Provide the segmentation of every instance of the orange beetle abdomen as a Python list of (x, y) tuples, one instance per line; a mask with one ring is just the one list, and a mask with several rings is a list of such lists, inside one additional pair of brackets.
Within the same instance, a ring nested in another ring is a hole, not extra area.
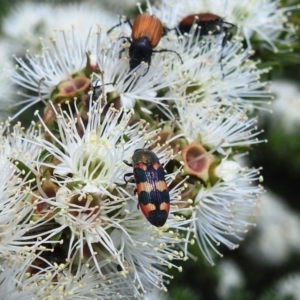
[(132, 31), (132, 40), (135, 41), (145, 37), (148, 39), (152, 49), (156, 47), (160, 40), (163, 34), (163, 26), (160, 20), (156, 17), (145, 13), (138, 16), (135, 20), (133, 24)]

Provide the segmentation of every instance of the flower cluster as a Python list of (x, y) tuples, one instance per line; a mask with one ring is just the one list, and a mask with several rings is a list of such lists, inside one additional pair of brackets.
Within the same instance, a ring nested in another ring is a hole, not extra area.
[[(13, 298), (58, 299), (92, 299), (143, 298), (147, 293), (167, 290), (166, 284), (173, 277), (167, 272), (168, 268), (176, 268), (181, 271), (180, 261), (185, 261), (190, 256), (189, 245), (197, 243), (206, 259), (213, 265), (217, 254), (221, 256), (220, 244), (235, 249), (253, 222), (260, 195), (263, 191), (259, 169), (251, 168), (242, 163), (241, 159), (253, 145), (259, 143), (255, 116), (270, 96), (262, 79), (270, 68), (259, 68), (259, 63), (252, 59), (250, 21), (258, 26), (254, 31), (274, 49), (280, 33), (289, 30), (284, 19), (277, 18), (284, 12), (265, 0), (267, 15), (275, 17), (265, 32), (253, 18), (264, 18), (254, 13), (239, 24), (236, 18), (237, 1), (228, 1), (208, 8), (200, 1), (191, 1), (183, 5), (164, 0), (158, 8), (147, 3), (147, 12), (142, 11), (132, 25), (130, 19), (124, 19), (109, 31), (99, 24), (87, 32), (74, 29), (58, 32), (49, 44), (42, 40), (42, 53), (38, 55), (27, 52), (25, 57), (16, 58), (17, 68), (8, 72), (10, 78), (21, 90), (19, 104), (25, 105), (11, 118), (15, 119), (23, 112), (37, 103), (43, 106), (43, 112), (35, 111), (30, 127), (26, 129), (19, 124), (12, 126), (7, 122), (2, 127), (1, 151), (0, 248), (0, 295)], [(209, 22), (198, 23), (198, 18), (190, 17), (188, 32), (180, 32), (179, 21), (194, 11), (212, 11)], [(131, 158), (140, 148), (141, 160), (136, 161)], [(232, 22), (238, 28), (238, 32), (226, 26)], [(221, 17), (214, 19), (214, 15), (226, 15), (226, 23)]]

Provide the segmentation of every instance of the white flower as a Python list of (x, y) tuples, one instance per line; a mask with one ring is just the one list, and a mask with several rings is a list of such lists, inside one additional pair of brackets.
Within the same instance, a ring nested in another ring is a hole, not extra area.
[(116, 14), (121, 15), (119, 14), (123, 15), (125, 13), (131, 13), (136, 7), (137, 1), (135, 0), (131, 0), (121, 1), (121, 2), (117, 0), (103, 0), (101, 1), (103, 5), (103, 6), (110, 10), (114, 11)]
[(179, 119), (177, 123), (182, 132), (178, 136), (183, 136), (189, 142), (197, 140), (201, 141), (201, 144), (215, 150), (224, 155), (228, 149), (236, 147), (247, 147), (253, 144), (263, 142), (257, 139), (257, 137), (260, 132), (256, 130), (256, 119), (250, 119), (243, 113), (238, 112), (234, 109), (230, 109), (225, 110), (221, 108), (202, 107), (202, 105), (194, 101), (177, 101), (176, 105), (178, 109)]
[[(43, 44), (43, 54), (40, 56), (34, 55), (28, 52), (26, 56), (26, 61), (21, 58), (16, 58), (18, 65), (15, 71), (10, 70), (9, 74), (11, 78), (15, 83), (28, 90), (35, 93), (35, 95), (29, 94), (23, 94), (24, 99), (17, 104), (26, 104), (26, 106), (15, 115), (15, 117), (27, 108), (40, 101), (44, 98), (49, 99), (54, 90), (58, 89), (57, 95), (65, 95), (74, 92), (74, 93), (81, 89), (89, 89), (89, 80), (84, 75), (80, 76), (87, 64), (87, 58), (89, 35), (84, 43), (79, 40), (73, 29), (69, 34), (62, 32), (57, 35), (57, 40), (52, 40), (52, 50)], [(73, 74), (79, 74), (77, 77), (73, 78)]]
[(238, 178), (234, 178), (225, 182), (221, 181), (212, 186), (204, 187), (200, 187), (199, 191), (195, 198), (195, 209), (193, 213), (193, 227), (195, 231), (195, 235), (199, 246), (206, 259), (213, 265), (213, 259), (210, 250), (211, 247), (218, 255), (222, 256), (216, 247), (222, 243), (232, 250), (239, 246), (233, 241), (242, 240), (243, 235), (248, 231), (248, 227), (254, 225), (252, 220), (257, 208), (257, 204), (259, 200), (259, 195), (263, 192), (261, 188), (250, 184), (259, 180), (259, 171), (254, 169), (252, 170), (243, 169), (239, 174)]
[(271, 119), (271, 123), (274, 127), (278, 128), (278, 126), (285, 131), (286, 134), (291, 134), (297, 131), (300, 126), (300, 115), (299, 111), (300, 93), (300, 89), (298, 84), (292, 82), (275, 80), (270, 86), (271, 92), (275, 94), (275, 99), (272, 106), (273, 114), (267, 116)]
[[(123, 42), (119, 39), (122, 36), (130, 37), (129, 26), (125, 24), (113, 33), (110, 34), (111, 42), (110, 46), (106, 43), (101, 42), (102, 36), (102, 31), (98, 33), (97, 46), (96, 45), (95, 55), (97, 58), (97, 64), (99, 68), (104, 74), (95, 74), (95, 79), (103, 85), (103, 75), (104, 83), (109, 86), (104, 86), (106, 92), (119, 97), (123, 106), (129, 109), (133, 108), (137, 100), (143, 100), (143, 109), (147, 114), (151, 113), (151, 109), (147, 109), (147, 102), (149, 102), (149, 107), (153, 108), (153, 103), (156, 105), (166, 106), (163, 100), (170, 100), (175, 101), (177, 97), (174, 92), (166, 94), (161, 92), (167, 89), (169, 91), (172, 86), (181, 82), (183, 79), (179, 79), (181, 70), (180, 68), (174, 70), (172, 65), (179, 63), (179, 59), (175, 53), (153, 53), (150, 66), (142, 61), (140, 66), (135, 69), (130, 71), (129, 64), (130, 57), (128, 51), (129, 44), (121, 46)], [(156, 96), (159, 92), (160, 96)], [(124, 52), (121, 57), (121, 52)], [(126, 33), (122, 30), (123, 28)]]
[[(18, 123), (7, 137), (2, 137), (0, 143), (0, 165), (1, 169), (0, 178), (0, 241), (0, 253), (2, 257), (11, 257), (15, 253), (22, 251), (23, 246), (31, 244), (23, 236), (27, 234), (29, 226), (27, 222), (35, 206), (33, 202), (31, 203), (27, 196), (30, 194), (29, 188), (35, 188), (35, 171), (30, 164), (30, 160), (37, 157), (39, 152), (39, 148), (31, 143), (28, 143), (22, 139), (29, 139), (40, 133), (34, 131), (34, 128), (29, 128), (25, 134)], [(10, 129), (5, 127), (5, 131)]]
[[(54, 105), (52, 107), (56, 115), (60, 136), (56, 137), (48, 127), (43, 123), (45, 129), (56, 143), (49, 142), (45, 139), (38, 139), (37, 144), (47, 150), (47, 152), (57, 160), (54, 164), (44, 162), (36, 161), (39, 165), (53, 168), (54, 174), (57, 178), (54, 182), (60, 186), (64, 186), (70, 182), (68, 174), (72, 175), (71, 181), (74, 186), (78, 185), (78, 190), (88, 193), (94, 192), (101, 193), (112, 196), (109, 192), (110, 188), (115, 188), (120, 191), (123, 189), (117, 185), (124, 184), (124, 176), (126, 172), (126, 167), (123, 161), (130, 159), (135, 149), (143, 148), (146, 143), (158, 133), (158, 131), (154, 131), (147, 133), (145, 128), (142, 123), (136, 123), (131, 126), (127, 126), (132, 116), (132, 112), (124, 109), (118, 111), (112, 108), (108, 110), (105, 116), (101, 119), (102, 109), (101, 104), (97, 103), (89, 109), (89, 122), (85, 125), (83, 119), (72, 116), (71, 111), (71, 106), (68, 107), (69, 112), (60, 110), (56, 111)], [(39, 117), (42, 123), (43, 122), (40, 116)]]
[[(127, 126), (132, 114), (123, 110), (119, 111), (109, 110), (102, 122), (101, 117), (101, 105), (97, 104), (90, 109), (90, 116), (86, 128), (81, 118), (77, 119), (63, 111), (55, 112), (57, 117), (60, 136), (56, 137), (44, 123), (45, 129), (56, 143), (51, 143), (46, 139), (38, 138), (36, 143), (47, 151), (55, 163), (37, 160), (35, 162), (39, 168), (46, 167), (53, 169), (53, 183), (60, 187), (57, 194), (56, 205), (61, 208), (61, 212), (56, 217), (56, 221), (63, 226), (69, 225), (74, 233), (81, 231), (87, 236), (87, 241), (90, 246), (96, 240), (93, 236), (97, 234), (97, 241), (102, 237), (108, 251), (114, 255), (118, 255), (109, 236), (102, 228), (101, 223), (108, 224), (116, 221), (106, 215), (111, 211), (121, 209), (125, 202), (130, 196), (122, 186), (124, 182), (124, 176), (127, 172), (123, 160), (129, 160), (135, 149), (143, 148), (146, 141), (155, 135), (155, 131), (143, 137), (143, 128), (138, 122), (131, 127)], [(82, 240), (81, 251), (82, 256), (84, 240)], [(97, 204), (101, 200), (101, 211)], [(97, 219), (100, 214), (99, 227)], [(129, 138), (128, 143), (123, 139)], [(69, 255), (71, 255), (71, 246)]]
[[(269, 69), (260, 67), (251, 58), (250, 38), (257, 38), (261, 30), (265, 29), (265, 42), (275, 48), (286, 21), (278, 18), (277, 28), (273, 23), (249, 29), (255, 13), (246, 20), (230, 19), (238, 8), (239, 3), (228, 0), (226, 4), (217, 0), (219, 6), (203, 1), (191, 0), (187, 3), (163, 1), (161, 10), (154, 9), (147, 0), (148, 11), (162, 18), (167, 28), (172, 29), (187, 15), (208, 9), (236, 25), (238, 33), (244, 34), (249, 47), (244, 49), (241, 36), (233, 36), (224, 43), (224, 33), (199, 38), (194, 27), (189, 34), (179, 36), (172, 30), (160, 39), (150, 58), (133, 69), (131, 61), (136, 54), (131, 47), (136, 38), (129, 23), (125, 20), (107, 33), (112, 20), (99, 17), (101, 25), (90, 28), (96, 9), (82, 29), (77, 30), (77, 23), (82, 21), (79, 9), (88, 5), (71, 6), (63, 12), (57, 11), (57, 19), (45, 17), (45, 23), (56, 29), (74, 22), (75, 26), (69, 31), (57, 32), (49, 48), (42, 40), (42, 55), (27, 54), (26, 58), (16, 58), (18, 69), (9, 72), (11, 79), (21, 88), (19, 104), (26, 104), (14, 117), (35, 103), (42, 102), (45, 106), (44, 113), (35, 112), (40, 125), (33, 124), (27, 132), (18, 125), (0, 141), (0, 158), (2, 190), (0, 199), (0, 290), (3, 296), (54, 299), (119, 299), (142, 299), (153, 291), (167, 291), (166, 284), (171, 277), (167, 268), (176, 268), (181, 271), (180, 262), (186, 260), (190, 254), (189, 246), (196, 241), (204, 257), (213, 265), (215, 254), (221, 254), (217, 247), (222, 244), (232, 249), (236, 248), (253, 222), (262, 189), (259, 169), (249, 169), (236, 161), (250, 146), (259, 143), (255, 115), (270, 96), (261, 78)], [(160, 179), (143, 178), (142, 163), (138, 163), (132, 158), (137, 149), (149, 149), (157, 155), (160, 163), (151, 161), (152, 175)], [(163, 226), (157, 228), (154, 215), (159, 210), (169, 211)], [(265, 4), (266, 16), (280, 16), (269, 0), (252, 2)], [(143, 195), (152, 197), (154, 189), (160, 207)], [(165, 171), (165, 179), (162, 178), (161, 165)], [(68, 13), (79, 19), (66, 18)], [(165, 198), (167, 187), (170, 198)], [(245, 11), (251, 6), (245, 2)], [(263, 17), (257, 13), (257, 20)], [(292, 29), (287, 28), (287, 36)]]
[(8, 111), (8, 107), (12, 105), (15, 99), (13, 83), (12, 83), (4, 70), (4, 69), (8, 68), (12, 68), (12, 66), (9, 49), (9, 45), (8, 43), (1, 40), (0, 45), (0, 54), (1, 58), (0, 67), (0, 88), (1, 92), (0, 97), (0, 119), (3, 120), (7, 117)]
[(155, 289), (154, 291), (145, 295), (145, 300), (158, 300), (156, 299), (162, 300), (166, 300), (168, 299), (167, 294), (168, 293), (165, 293), (159, 290)]
[[(90, 73), (95, 70), (93, 78), (96, 86), (101, 85), (112, 100), (120, 98), (122, 106), (131, 109), (137, 100), (142, 100), (161, 105), (168, 106), (163, 101), (176, 99), (174, 93), (157, 97), (158, 93), (174, 84), (179, 82), (178, 76), (174, 76), (178, 71), (170, 73), (175, 56), (170, 54), (154, 55), (149, 71), (145, 75), (148, 65), (142, 64), (138, 70), (129, 71), (128, 59), (120, 58), (121, 41), (113, 39), (109, 41), (105, 31), (100, 29), (94, 39), (88, 33), (84, 42), (78, 35), (74, 28), (71, 32), (61, 32), (57, 34), (56, 40), (52, 40), (52, 45), (50, 49), (43, 43), (43, 52), (41, 56), (32, 54), (28, 52), (26, 56), (27, 62), (21, 58), (15, 58), (18, 64), (17, 69), (9, 72), (10, 77), (15, 83), (32, 92), (27, 94), (22, 94), (24, 100), (17, 102), (26, 106), (13, 117), (16, 117), (23, 111), (37, 102), (51, 98), (58, 101), (67, 97), (72, 100), (76, 97), (81, 97), (84, 102), (84, 97), (80, 93), (88, 93), (90, 86)], [(148, 114), (150, 110), (146, 108), (140, 109)]]
[(295, 273), (297, 274), (290, 275), (286, 278), (281, 280), (275, 287), (276, 293), (277, 296), (282, 297), (279, 299), (299, 299), (300, 297), (300, 273)]
[[(130, 159), (135, 150), (151, 145), (151, 138), (157, 135), (158, 131), (149, 131), (140, 123), (128, 126), (132, 113), (124, 109), (117, 111), (111, 108), (103, 117), (100, 103), (90, 101), (89, 118), (86, 125), (80, 117), (74, 118), (70, 106), (68, 112), (61, 110), (57, 111), (52, 107), (56, 115), (58, 136), (40, 119), (52, 142), (39, 136), (32, 143), (45, 150), (44, 156), (32, 160), (38, 170), (52, 170), (51, 183), (55, 192), (53, 197), (37, 196), (37, 203), (44, 203), (47, 210), (39, 212), (44, 215), (35, 225), (46, 221), (56, 222), (56, 226), (47, 230), (48, 235), (41, 235), (35, 246), (47, 244), (51, 237), (60, 236), (65, 229), (69, 230), (70, 240), (63, 239), (55, 241), (63, 245), (67, 250), (66, 256), (67, 260), (77, 259), (73, 252), (77, 252), (79, 259), (86, 259), (88, 253), (99, 273), (104, 276), (108, 270), (116, 271), (119, 265), (125, 277), (144, 293), (155, 287), (164, 289), (164, 278), (170, 276), (160, 267), (177, 267), (172, 261), (187, 259), (182, 252), (175, 251), (174, 245), (181, 243), (182, 237), (178, 230), (186, 231), (186, 226), (190, 221), (178, 215), (190, 208), (177, 208), (177, 203), (184, 203), (180, 198), (181, 188), (179, 184), (170, 190), (170, 196), (172, 200), (171, 211), (166, 225), (161, 229), (151, 226), (137, 207), (133, 183), (124, 184), (124, 175), (128, 173), (128, 169), (123, 161)], [(156, 148), (161, 165), (165, 165), (172, 156), (172, 152)], [(179, 171), (166, 175), (166, 182), (169, 187)], [(42, 178), (41, 183), (47, 183), (46, 178)]]
[(215, 170), (216, 176), (221, 179), (225, 182), (230, 181), (237, 179), (239, 172), (243, 171), (242, 170), (241, 166), (236, 162), (234, 161), (228, 161), (227, 159), (223, 159), (220, 164), (220, 165), (217, 166)]
[(96, 1), (73, 3), (56, 5), (48, 3), (38, 3), (30, 2), (18, 3), (9, 15), (4, 18), (3, 25), (3, 31), (9, 43), (11, 52), (16, 53), (22, 53), (27, 49), (37, 49), (41, 47), (38, 43), (38, 38), (42, 37), (47, 39), (54, 36), (55, 30), (59, 31), (64, 30), (68, 30), (75, 27), (80, 39), (84, 40), (92, 27), (99, 25), (106, 30), (110, 29), (114, 25), (118, 22), (118, 17), (107, 10), (107, 7)]
[[(288, 12), (297, 7), (295, 6), (284, 8), (278, 8), (280, 0), (273, 1), (271, 0), (241, 0), (243, 1), (229, 0), (225, 1), (221, 0), (212, 1), (200, 0), (193, 0), (184, 2), (177, 0), (164, 0), (159, 8), (153, 11), (168, 25), (169, 28), (173, 28), (179, 25), (182, 20), (189, 15), (204, 13), (211, 13), (219, 16), (227, 22), (235, 25), (237, 29), (237, 33), (242, 35), (246, 40), (251, 48), (251, 43), (250, 39), (255, 37), (266, 44), (270, 48), (274, 51), (278, 50), (276, 43), (290, 46), (293, 36), (295, 32), (295, 28), (288, 22)], [(285, 39), (280, 37), (281, 33), (286, 33)]]
[[(36, 139), (37, 137), (42, 135), (41, 130), (41, 125), (36, 125), (33, 121), (32, 124), (26, 131), (22, 126), (21, 123), (17, 123), (12, 129), (7, 129), (7, 139), (2, 140), (5, 142), (5, 149), (3, 146), (2, 150), (6, 155), (8, 159), (14, 159), (19, 161), (26, 165), (31, 171), (31, 172), (35, 172), (34, 167), (36, 166), (30, 165), (31, 159), (37, 158), (40, 153), (41, 149), (38, 145), (32, 144), (32, 140)], [(19, 168), (22, 169), (22, 167)]]
[(260, 76), (266, 73), (271, 69), (266, 68), (262, 69), (257, 69), (257, 63), (249, 59), (250, 55), (254, 53), (248, 49), (243, 49), (240, 39), (233, 38), (223, 47), (221, 47), (223, 36), (206, 36), (201, 42), (193, 35), (184, 37), (181, 41), (175, 44), (176, 51), (182, 56), (183, 64), (176, 67), (181, 69), (180, 79), (185, 81), (177, 89), (180, 98), (186, 99), (186, 101), (196, 101), (200, 103), (201, 107), (218, 108), (225, 106), (231, 107), (235, 106), (239, 111), (244, 112), (249, 110), (250, 114), (255, 108), (261, 109), (266, 104), (266, 100), (270, 98), (270, 92), (265, 90), (266, 82), (260, 82)]
[(300, 251), (300, 225), (299, 216), (284, 205), (283, 201), (271, 192), (268, 191), (262, 198), (261, 203), (261, 207), (259, 215), (257, 217), (257, 222), (259, 225), (256, 230), (256, 237), (250, 242), (248, 254), (250, 254), (260, 261), (265, 264), (279, 265), (285, 262), (291, 253)]
[[(128, 218), (123, 218), (119, 224), (120, 228), (116, 228), (111, 234), (117, 248), (123, 250), (121, 254), (121, 259), (126, 267), (124, 270), (124, 275), (139, 288), (145, 293), (150, 291), (154, 288), (166, 291), (165, 280), (172, 277), (168, 274), (167, 269), (175, 268), (181, 270), (183, 269), (178, 265), (178, 261), (182, 261), (187, 259), (183, 252), (176, 248), (184, 238), (177, 232), (180, 228), (184, 229), (186, 223), (190, 223), (183, 218), (179, 218), (172, 214), (172, 209), (167, 223), (162, 229), (147, 225), (140, 218), (140, 213), (134, 207), (135, 202), (130, 204), (125, 207), (125, 212)], [(175, 194), (171, 193), (171, 197)], [(127, 208), (131, 206), (130, 210)]]
[(107, 299), (111, 297), (126, 297), (139, 296), (138, 292), (133, 289), (131, 284), (118, 272), (106, 274), (105, 277), (100, 275), (95, 267), (92, 267), (87, 264), (64, 263), (57, 260), (57, 256), (50, 251), (38, 254), (38, 255), (24, 251), (23, 256), (19, 255), (19, 259), (14, 261), (5, 262), (4, 266), (0, 272), (0, 293), (1, 297), (9, 297), (9, 299), (63, 299)]
[(27, 181), (21, 179), (21, 172), (5, 157), (1, 157), (0, 162), (1, 169), (0, 182), (1, 186), (0, 215), (0, 255), (3, 258), (18, 250), (22, 247), (20, 241), (23, 234), (26, 233), (26, 229), (18, 225), (21, 220), (26, 217), (32, 208), (32, 205), (26, 205), (26, 197), (21, 191)]
[(234, 289), (242, 288), (245, 280), (241, 270), (239, 268), (233, 261), (229, 260), (222, 260), (218, 266), (219, 279), (218, 288), (217, 288), (219, 296), (223, 299), (229, 299), (230, 293)]

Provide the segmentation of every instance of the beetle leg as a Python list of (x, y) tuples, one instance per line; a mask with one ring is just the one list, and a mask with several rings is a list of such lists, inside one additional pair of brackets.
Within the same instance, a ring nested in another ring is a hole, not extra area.
[(176, 27), (172, 28), (168, 28), (164, 26), (163, 29), (163, 35), (161, 36), (166, 36), (168, 33), (169, 32), (173, 30), (176, 30)]
[(120, 50), (119, 55), (119, 59), (121, 59), (121, 55), (124, 51), (125, 53), (125, 49), (121, 49), (123, 50)]
[[(118, 39), (126, 39), (128, 43), (129, 41), (130, 45), (132, 42), (129, 37), (123, 36), (119, 37)], [(121, 53), (125, 52), (125, 48), (123, 48), (119, 53), (119, 58), (121, 58)]]
[(147, 69), (146, 70), (142, 76), (144, 76), (148, 73), (150, 66), (151, 62), (151, 58), (148, 63)]
[(124, 163), (128, 166), (133, 167), (133, 165), (128, 162), (129, 161), (123, 160)]
[(126, 177), (130, 177), (134, 174), (132, 173), (128, 173), (124, 174), (124, 177), (123, 178), (126, 184), (128, 183), (128, 179), (127, 181)]
[(125, 23), (126, 22), (127, 22), (131, 28), (132, 30), (133, 26), (131, 22), (130, 19), (126, 19)]

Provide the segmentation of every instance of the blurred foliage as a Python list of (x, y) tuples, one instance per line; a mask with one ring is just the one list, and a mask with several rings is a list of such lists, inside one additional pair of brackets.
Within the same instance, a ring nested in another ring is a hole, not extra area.
[[(8, 0), (10, 1), (4, 0), (0, 0), (0, 20), (11, 10), (9, 9), (14, 9), (12, 8), (19, 6), (17, 5), (25, 2), (21, 0)], [(50, 3), (61, 4), (61, 2), (56, 0), (38, 1), (40, 0), (33, 0), (30, 2), (38, 2), (36, 3), (46, 2)], [(78, 3), (83, 1), (80, 0), (64, 0), (63, 2), (64, 4), (78, 2)], [(25, 23), (24, 25), (26, 25)]]
[[(254, 166), (263, 166), (264, 186), (267, 190), (272, 190), (285, 199), (287, 204), (300, 215), (299, 187), (300, 175), (300, 140), (299, 136), (300, 128), (294, 131), (299, 134), (287, 135), (279, 127), (275, 128), (268, 125), (268, 118), (266, 118), (262, 125), (265, 131), (259, 138), (269, 140), (269, 143), (263, 143), (256, 146), (250, 153), (250, 158)], [(289, 259), (285, 265), (273, 266), (266, 266), (247, 255), (247, 247), (252, 237), (251, 233), (236, 251), (231, 251), (224, 247), (219, 249), (225, 258), (229, 258), (235, 262), (242, 271), (245, 278), (245, 284), (243, 289), (232, 289), (225, 300), (282, 300), (274, 290), (274, 285), (280, 280), (293, 273), (300, 273), (300, 256), (297, 252)], [(216, 266), (210, 266), (204, 258), (197, 261), (190, 259), (182, 264), (184, 272), (173, 271), (174, 279), (170, 283), (169, 289), (170, 293), (169, 299), (182, 300), (220, 299), (217, 293), (218, 279), (218, 264), (222, 258), (215, 257)], [(261, 60), (261, 66), (273, 66), (273, 71), (268, 74), (268, 79), (292, 79), (300, 84), (300, 33), (298, 28), (297, 37), (293, 46), (295, 52), (275, 53), (263, 48), (257, 48), (253, 58)], [(0, 0), (0, 21), (12, 6), (22, 3), (21, 0)], [(300, 10), (292, 10), (290, 20), (300, 27)], [(300, 1), (281, 0), (283, 5), (300, 5)], [(200, 251), (196, 245), (193, 250), (195, 256), (201, 257)], [(79, 2), (79, 0), (69, 0), (63, 2)], [(291, 300), (293, 297), (286, 297), (285, 300)], [(299, 100), (299, 114), (300, 112), (300, 98)], [(48, 1), (57, 3), (57, 1)], [(31, 111), (37, 108), (33, 107)]]

